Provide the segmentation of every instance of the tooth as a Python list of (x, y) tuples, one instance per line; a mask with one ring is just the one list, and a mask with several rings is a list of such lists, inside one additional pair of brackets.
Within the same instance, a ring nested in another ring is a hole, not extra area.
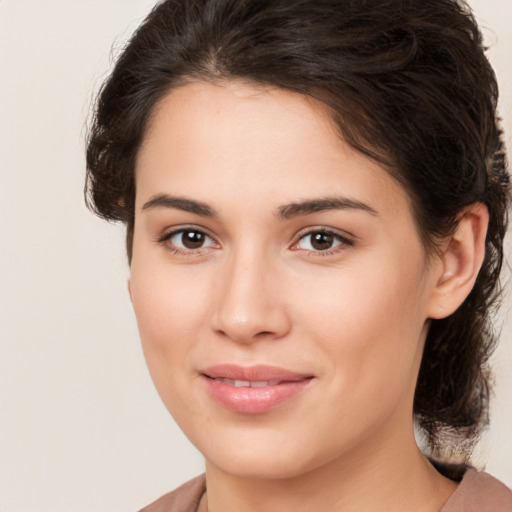
[(216, 381), (221, 382), (230, 386), (237, 387), (250, 387), (261, 388), (270, 386), (274, 386), (279, 385), (281, 381), (277, 380), (263, 381), (256, 381), (236, 380), (225, 378), (215, 378)]
[(268, 381), (254, 381), (252, 382), (251, 383), (251, 387), (266, 387), (270, 384), (269, 383)]

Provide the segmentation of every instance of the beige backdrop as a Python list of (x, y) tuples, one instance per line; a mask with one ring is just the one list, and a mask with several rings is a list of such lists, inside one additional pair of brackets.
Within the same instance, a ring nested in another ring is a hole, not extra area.
[[(0, 423), (0, 512), (117, 512), (134, 510), (201, 471), (201, 458), (176, 427), (156, 396), (144, 363), (126, 289), (127, 273), (122, 228), (105, 224), (86, 211), (82, 199), (84, 168), (83, 131), (92, 95), (109, 68), (111, 57), (153, 4), (153, 0), (0, 0)], [(512, 321), (506, 316), (511, 304), (510, 296), (503, 310), (503, 341), (496, 357), (496, 396), (493, 409), (492, 428), (480, 447), (479, 463), (487, 463), (488, 470), (512, 486)], [(512, 122), (512, 73), (508, 59), (512, 53), (512, 0), (474, 0), (470, 1), (482, 23), (501, 84), (501, 110), (511, 148)]]

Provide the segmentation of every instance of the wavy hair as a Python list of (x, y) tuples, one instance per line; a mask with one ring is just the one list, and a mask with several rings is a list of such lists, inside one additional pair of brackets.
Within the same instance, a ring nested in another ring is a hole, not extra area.
[(411, 197), (415, 220), (427, 254), (432, 254), (438, 241), (453, 233), (459, 215), (468, 205), (478, 202), (486, 204), (490, 215), (485, 259), (472, 292), (454, 314), (442, 320), (433, 320), (427, 338), (415, 394), (414, 414), (432, 457), (447, 456), (467, 460), (483, 426), (487, 424), (490, 389), (488, 360), (496, 342), (490, 313), (498, 298), (509, 197), (509, 180), (496, 111), (498, 91), (495, 75), (485, 55), (480, 32), (469, 7), (460, 0), (167, 0), (157, 4), (127, 44), (99, 94), (88, 139), (86, 193), (88, 205), (98, 216), (127, 224), (127, 257), (131, 258), (134, 225), (135, 161), (149, 120), (157, 104), (176, 87), (195, 80), (210, 81), (241, 79), (295, 91), (318, 99), (328, 106), (340, 135), (355, 148), (381, 163), (403, 186)]

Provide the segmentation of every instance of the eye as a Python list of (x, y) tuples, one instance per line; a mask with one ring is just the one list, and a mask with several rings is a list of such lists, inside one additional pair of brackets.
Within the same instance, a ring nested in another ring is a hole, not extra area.
[(200, 249), (204, 249), (210, 247), (216, 247), (217, 245), (211, 237), (197, 229), (189, 228), (187, 229), (181, 229), (170, 233), (164, 236), (160, 241), (169, 245), (173, 249), (184, 252), (188, 251), (192, 251)]
[(303, 250), (322, 253), (327, 253), (339, 247), (353, 245), (353, 243), (349, 240), (336, 233), (325, 230), (317, 230), (315, 231), (311, 231), (301, 236), (297, 243), (291, 248), (294, 249)]

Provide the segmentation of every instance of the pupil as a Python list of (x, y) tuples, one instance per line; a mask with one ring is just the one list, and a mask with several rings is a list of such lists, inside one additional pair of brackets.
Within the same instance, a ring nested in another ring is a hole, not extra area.
[(194, 231), (185, 231), (182, 236), (182, 242), (185, 247), (189, 249), (195, 249), (199, 248), (203, 245), (205, 237), (203, 233), (198, 232)]
[(314, 248), (318, 250), (325, 250), (331, 248), (333, 243), (333, 235), (326, 233), (317, 233), (312, 236), (312, 241), (311, 243)]

